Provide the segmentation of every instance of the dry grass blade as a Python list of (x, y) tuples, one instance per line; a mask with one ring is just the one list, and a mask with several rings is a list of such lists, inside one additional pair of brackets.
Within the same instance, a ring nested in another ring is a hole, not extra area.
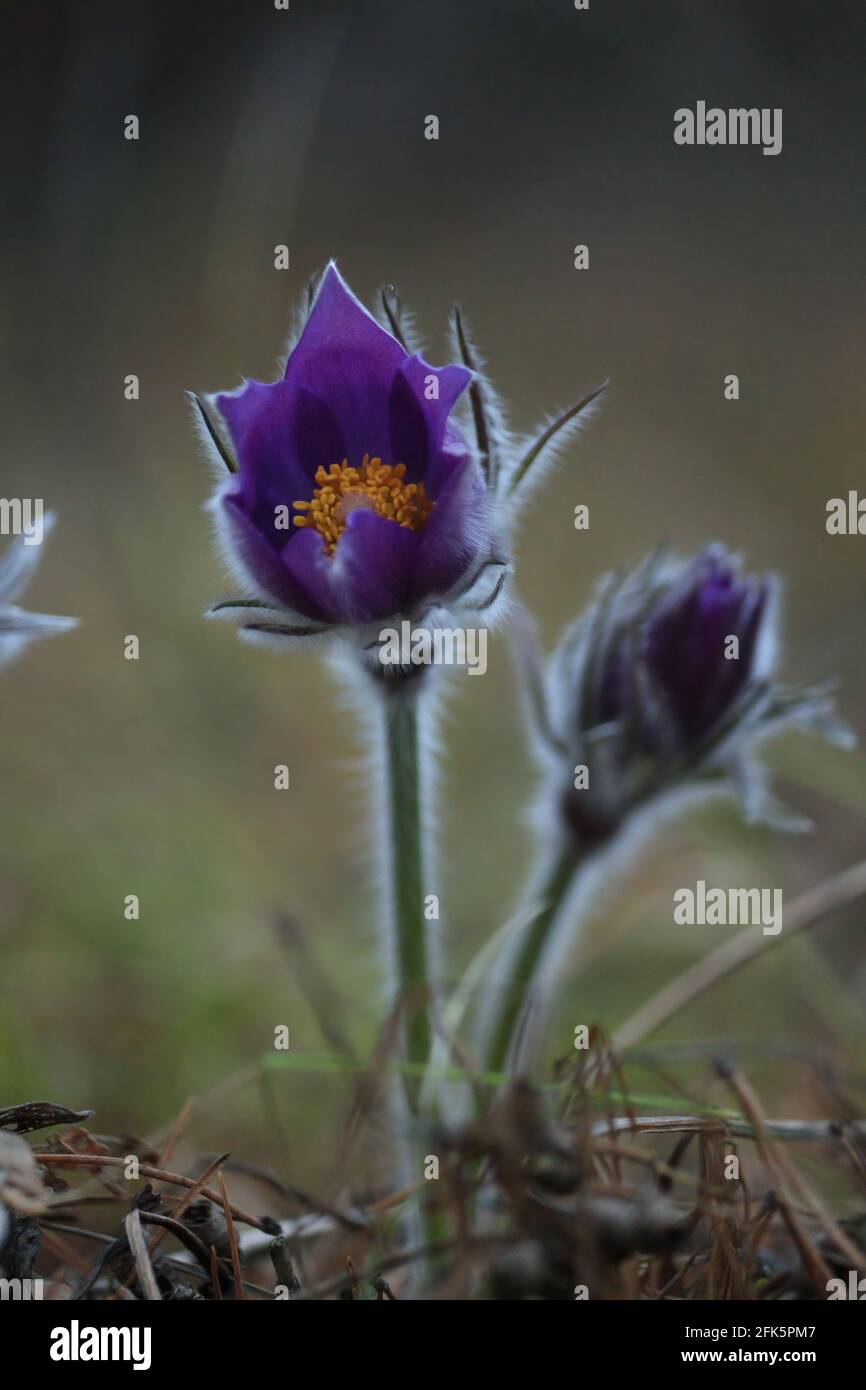
[[(657, 1094), (635, 1093), (601, 1027), (592, 1028), (592, 1052), (577, 1065), (559, 1062), (545, 1091), (516, 1082), (462, 1127), (440, 1123), (431, 1134), (444, 1162), (433, 1238), (416, 1245), (408, 1240), (399, 1212), (425, 1185), (422, 1177), (401, 1189), (347, 1166), (335, 1180), (340, 1206), (319, 1203), (260, 1165), (240, 1162), (236, 1168), (279, 1200), (278, 1214), (249, 1219), (228, 1200), (227, 1154), (200, 1157), (204, 1172), (195, 1180), (142, 1161), (139, 1175), (182, 1187), (182, 1192), (141, 1193), (131, 1218), (125, 1195), (121, 1230), (110, 1234), (45, 1221), (43, 1249), (55, 1256), (51, 1279), (77, 1297), (111, 1298), (154, 1297), (154, 1283), (164, 1299), (233, 1300), (262, 1298), (384, 1300), (407, 1295), (406, 1279), (417, 1280), (423, 1299), (562, 1300), (584, 1283), (600, 1299), (668, 1301), (824, 1299), (830, 1277), (846, 1269), (866, 1269), (858, 1178), (865, 1125), (855, 1102), (858, 1078), (822, 1067), (832, 1120), (768, 1120), (762, 1099), (730, 1062), (717, 1060), (709, 1088), (653, 1064)], [(52, 1165), (109, 1175), (123, 1162), (118, 1138), (90, 1136), (89, 1152), (67, 1151), (81, 1131), (58, 1136), (34, 1157), (51, 1173)], [(397, 1008), (384, 1028), (354, 1107), (353, 1126), (379, 1125), (378, 1098), (400, 1014)], [(70, 1272), (80, 1266), (77, 1249), (57, 1244), (59, 1236), (99, 1242), (105, 1248), (70, 1286)], [(828, 1197), (814, 1193), (802, 1165), (819, 1163)], [(156, 1257), (159, 1238), (169, 1231), (186, 1249)], [(242, 1277), (269, 1259), (274, 1275), (255, 1283)], [(57, 1209), (76, 1208), (75, 1194), (57, 1192)], [(726, 1167), (733, 1154), (744, 1167), (732, 1184)], [(436, 1268), (435, 1280), (412, 1274), (417, 1265)], [(788, 1141), (814, 1145), (804, 1161)], [(298, 1196), (310, 1212), (286, 1215)], [(811, 1057), (797, 1057), (813, 1073), (819, 1064)], [(289, 1246), (302, 1262), (296, 1275)], [(733, 1094), (720, 1095), (719, 1078)], [(170, 1205), (165, 1215), (154, 1197)]]
[[(194, 1196), (200, 1194), (219, 1206), (223, 1202), (220, 1194), (212, 1189), (201, 1186), (207, 1177), (229, 1156), (225, 1153), (212, 1163), (200, 1179), (192, 1179), (184, 1175), (171, 1172), (149, 1164), (139, 1163), (139, 1176), (183, 1187), (191, 1194), (180, 1204), (181, 1211)], [(48, 1167), (55, 1166), (86, 1167), (97, 1168), (104, 1166), (126, 1167), (127, 1158), (110, 1155), (90, 1155), (41, 1153), (35, 1155), (36, 1160)], [(232, 1216), (235, 1221), (267, 1233), (272, 1232), (269, 1223), (232, 1205)]]
[(174, 1122), (159, 1155), (160, 1166), (164, 1166), (168, 1163), (194, 1112), (197, 1102), (195, 1096), (189, 1096)]
[(826, 1210), (823, 1204), (783, 1153), (774, 1149), (758, 1099), (748, 1081), (733, 1068), (724, 1068), (724, 1074), (754, 1127), (758, 1149), (768, 1166), (772, 1165), (784, 1179), (799, 1201), (811, 1210), (827, 1239), (850, 1263), (862, 1275), (866, 1270), (866, 1257), (850, 1240)]
[(242, 1300), (244, 1295), (237, 1236), (232, 1216), (231, 1207), (222, 1171), (218, 1175), (218, 1180), (226, 1222), (230, 1246), (236, 1299)]
[(769, 949), (820, 923), (833, 913), (866, 896), (866, 861), (862, 861), (799, 897), (786, 912), (784, 932), (776, 936), (764, 936), (758, 928), (742, 932), (679, 975), (641, 1007), (614, 1035), (613, 1046), (616, 1051), (623, 1052), (667, 1022), (718, 982)]
[(139, 1211), (135, 1208), (128, 1213), (125, 1222), (126, 1233), (134, 1259), (139, 1281), (148, 1301), (161, 1301), (161, 1295), (153, 1268), (149, 1250), (143, 1233)]
[[(678, 1114), (666, 1116), (620, 1116), (593, 1122), (592, 1131), (594, 1137), (620, 1133), (698, 1133), (724, 1130), (734, 1136), (755, 1139), (755, 1130), (750, 1121), (726, 1115), (719, 1116)], [(765, 1132), (778, 1141), (818, 1143), (839, 1142), (847, 1149), (845, 1138), (847, 1134), (866, 1138), (866, 1124), (861, 1121), (850, 1121), (843, 1125), (834, 1120), (807, 1121), (803, 1120), (765, 1120), (763, 1127)]]

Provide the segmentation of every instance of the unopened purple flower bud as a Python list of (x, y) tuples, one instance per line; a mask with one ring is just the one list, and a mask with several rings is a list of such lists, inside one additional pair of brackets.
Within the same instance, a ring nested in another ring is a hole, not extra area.
[(634, 615), (622, 611), (623, 630), (613, 637), (601, 675), (597, 708), (592, 717), (597, 725), (630, 718), (639, 731), (647, 753), (659, 755), (685, 752), (710, 735), (773, 657), (773, 580), (740, 575), (737, 563), (721, 546), (713, 546), (663, 577), (657, 589), (649, 588), (647, 609)]
[[(792, 691), (775, 682), (777, 583), (774, 577), (743, 575), (738, 559), (718, 544), (685, 561), (657, 553), (627, 578), (606, 578), (591, 609), (563, 636), (541, 690), (549, 746), (555, 756), (554, 793), (560, 815), (583, 849), (606, 840), (628, 814), (663, 794), (726, 783), (741, 792), (749, 817), (793, 826), (767, 794), (760, 768), (749, 754), (764, 737), (787, 726), (811, 727), (840, 743), (851, 743), (850, 733), (834, 716), (827, 688)], [(567, 760), (569, 780), (563, 789), (562, 762)]]

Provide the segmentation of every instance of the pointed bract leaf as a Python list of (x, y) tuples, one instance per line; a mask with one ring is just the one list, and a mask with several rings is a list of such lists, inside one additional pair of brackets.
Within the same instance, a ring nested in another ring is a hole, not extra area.
[(241, 626), (240, 631), (245, 634), (267, 636), (279, 638), (300, 638), (320, 634), (329, 630), (326, 625), (293, 626), (287, 624), (253, 623), (246, 623)]
[(195, 392), (187, 392), (196, 406), (201, 420), (207, 434), (229, 472), (233, 474), (238, 473), (238, 465), (229, 451), (217, 428), (214, 424), (202, 399)]
[(564, 412), (547, 427), (518, 462), (509, 482), (508, 490), (511, 494), (519, 487), (533, 465), (547, 447), (561, 431), (602, 395), (609, 384), (605, 382), (574, 405)]
[(408, 354), (410, 350), (404, 335), (401, 323), (401, 306), (399, 297), (390, 286), (384, 286), (380, 292), (380, 299), (382, 310), (392, 336), (396, 339)]
[(218, 617), (232, 617), (252, 610), (276, 614), (280, 614), (282, 610), (261, 600), (255, 599), (227, 599), (219, 602), (207, 610), (205, 616), (209, 618)]
[(503, 561), (492, 560), (485, 563), (471, 579), (465, 588), (454, 595), (461, 607), (476, 612), (483, 612), (490, 608), (501, 594), (509, 575), (509, 565)]
[(453, 311), (453, 321), (460, 354), (464, 366), (474, 374), (468, 391), (472, 412), (480, 464), (490, 487), (495, 489), (498, 472), (498, 465), (492, 445), (491, 432), (477, 364), (466, 334), (459, 306), (455, 305)]

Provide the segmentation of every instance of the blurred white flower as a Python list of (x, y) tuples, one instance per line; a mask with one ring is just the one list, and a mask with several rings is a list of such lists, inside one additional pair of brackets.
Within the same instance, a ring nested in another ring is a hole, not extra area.
[[(26, 545), (24, 536), (16, 538), (0, 562), (0, 665), (6, 664), (15, 658), (28, 643), (41, 637), (52, 636), (77, 626), (78, 619), (30, 612), (15, 605), (14, 601), (25, 589), (32, 578), (38, 565), (41, 546)], [(49, 532), (55, 520), (54, 514), (48, 513), (44, 517), (43, 539)]]

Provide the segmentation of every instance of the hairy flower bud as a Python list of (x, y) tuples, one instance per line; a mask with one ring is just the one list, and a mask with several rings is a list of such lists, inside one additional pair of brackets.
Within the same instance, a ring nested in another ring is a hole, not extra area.
[[(607, 577), (591, 607), (564, 636), (552, 660), (543, 691), (549, 742), (555, 753), (557, 800), (561, 817), (583, 849), (607, 839), (627, 815), (663, 793), (707, 787), (728, 779), (742, 794), (749, 817), (794, 826), (767, 794), (760, 768), (749, 755), (759, 741), (786, 726), (811, 727), (839, 742), (850, 742), (850, 733), (834, 718), (827, 688), (793, 691), (775, 683), (777, 584), (774, 577), (743, 575), (739, 561), (720, 545), (712, 545), (688, 561), (657, 553), (627, 578)], [(567, 755), (568, 781), (563, 787), (563, 755)]]

